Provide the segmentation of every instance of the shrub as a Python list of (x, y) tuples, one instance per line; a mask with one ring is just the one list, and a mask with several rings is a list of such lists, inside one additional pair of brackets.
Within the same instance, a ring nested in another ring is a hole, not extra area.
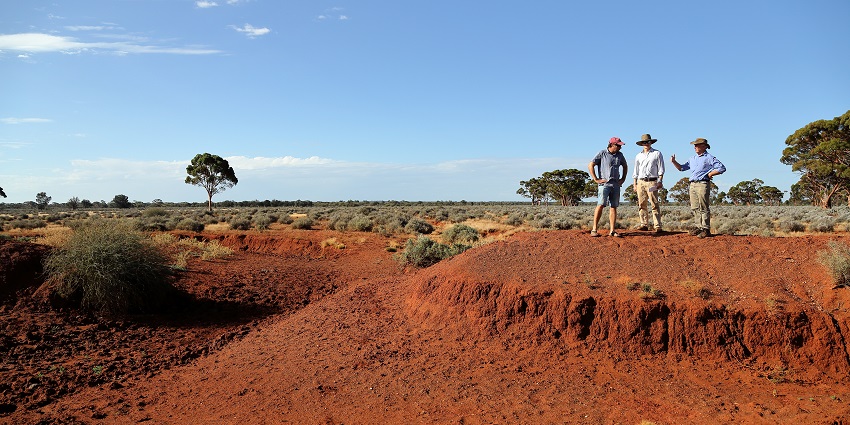
[(262, 214), (264, 215), (258, 215), (254, 217), (253, 222), (256, 229), (261, 231), (268, 230), (270, 226), (273, 221), (268, 215)]
[(818, 254), (818, 261), (828, 269), (834, 281), (835, 287), (850, 286), (850, 246), (840, 243), (831, 240), (828, 244), (829, 251), (820, 251)]
[(521, 226), (524, 222), (522, 214), (518, 214), (514, 213), (516, 214), (510, 214), (505, 221), (506, 224), (513, 226)]
[(370, 232), (373, 228), (373, 224), (372, 219), (366, 216), (362, 215), (357, 215), (350, 220), (347, 224), (347, 230), (366, 232)]
[(251, 221), (247, 219), (243, 218), (235, 218), (229, 221), (231, 230), (241, 230), (243, 231), (251, 229)]
[(95, 220), (78, 225), (65, 246), (55, 250), (45, 259), (45, 269), (48, 279), (55, 289), (58, 295), (87, 310), (115, 314), (121, 314), (153, 311), (163, 306), (174, 289), (168, 284), (169, 270), (166, 257), (153, 242), (131, 228), (129, 223), (114, 220)]
[(47, 223), (39, 219), (33, 219), (23, 218), (25, 219), (13, 220), (7, 225), (11, 229), (18, 229), (29, 230), (46, 227)]
[(794, 232), (801, 232), (805, 231), (805, 225), (795, 220), (789, 219), (782, 219), (778, 224), (781, 231), (789, 233)]
[(411, 218), (405, 226), (404, 230), (409, 233), (424, 234), (429, 234), (434, 231), (434, 227), (430, 224), (423, 220), (419, 218)]
[(302, 229), (307, 230), (311, 229), (314, 223), (313, 219), (306, 217), (299, 217), (292, 222), (291, 227), (294, 229)]
[(438, 243), (423, 235), (421, 235), (415, 239), (412, 238), (407, 240), (405, 249), (397, 258), (401, 263), (411, 265), (422, 268), (430, 266), (437, 263), (442, 260), (461, 253), (470, 247), (468, 246), (456, 244), (450, 246)]
[(142, 217), (166, 217), (170, 214), (163, 208), (155, 207), (153, 208), (148, 208), (141, 212)]
[(448, 244), (460, 244), (471, 245), (479, 239), (479, 235), (477, 230), (467, 225), (462, 224), (458, 224), (450, 227), (445, 230), (442, 235), (442, 240)]
[(196, 232), (202, 232), (206, 226), (204, 224), (194, 219), (186, 218), (181, 220), (176, 224), (175, 228), (179, 230), (191, 231)]

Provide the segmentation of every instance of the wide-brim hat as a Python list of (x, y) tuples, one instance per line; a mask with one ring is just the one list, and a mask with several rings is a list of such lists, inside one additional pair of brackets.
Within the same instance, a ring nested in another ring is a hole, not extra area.
[(642, 144), (647, 143), (651, 145), (657, 141), (657, 139), (651, 138), (650, 134), (643, 134), (640, 141), (636, 142), (637, 146)]
[(697, 138), (697, 139), (689, 143), (696, 146), (697, 145), (705, 144), (707, 149), (709, 149), (711, 148), (707, 140), (703, 138)]

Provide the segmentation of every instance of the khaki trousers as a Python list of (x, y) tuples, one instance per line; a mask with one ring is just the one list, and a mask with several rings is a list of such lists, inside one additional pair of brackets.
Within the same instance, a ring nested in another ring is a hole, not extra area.
[(701, 230), (710, 231), (710, 183), (706, 181), (701, 182), (691, 182), (689, 188), (690, 204), (694, 218), (696, 227)]
[[(659, 202), (658, 191), (651, 191), (647, 190), (652, 186), (656, 185), (657, 181), (648, 181), (638, 180), (636, 190), (638, 198), (639, 214), (641, 226), (649, 226), (649, 216), (651, 211), (652, 220), (654, 227), (659, 230), (662, 226), (661, 221), (660, 203)], [(648, 211), (648, 203), (650, 207)]]

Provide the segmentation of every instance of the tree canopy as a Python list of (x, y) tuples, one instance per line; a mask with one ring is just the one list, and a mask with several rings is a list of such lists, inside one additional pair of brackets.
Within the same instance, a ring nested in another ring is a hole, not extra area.
[(831, 207), (833, 197), (840, 192), (850, 193), (850, 110), (846, 113), (831, 120), (819, 120), (811, 123), (798, 130), (786, 139), (786, 147), (780, 160), (784, 164), (792, 166), (792, 170), (801, 174), (797, 193), (810, 195), (813, 202), (827, 208)]
[(233, 169), (226, 160), (216, 155), (205, 153), (195, 155), (186, 170), (188, 175), (185, 180), (185, 183), (199, 186), (205, 189), (208, 195), (208, 205), (209, 211), (212, 211), (212, 196), (238, 184), (238, 180)]
[(520, 187), (516, 193), (520, 195), (531, 199), (533, 204), (547, 203), (551, 199), (558, 199), (563, 206), (576, 205), (585, 197), (590, 197), (596, 194), (595, 184), (591, 181), (588, 173), (577, 169), (564, 169), (545, 172), (541, 176), (520, 182)]

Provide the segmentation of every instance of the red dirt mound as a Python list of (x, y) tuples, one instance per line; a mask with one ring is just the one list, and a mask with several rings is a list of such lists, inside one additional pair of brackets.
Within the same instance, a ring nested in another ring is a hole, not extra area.
[[(624, 238), (591, 238), (579, 231), (530, 232), (474, 249), (424, 270), (402, 270), (385, 249), (388, 240), (373, 234), (286, 230), (242, 238), (228, 234), (221, 241), (240, 250), (228, 261), (193, 261), (177, 285), (200, 300), (195, 314), (173, 316), (151, 323), (132, 318), (83, 328), (57, 312), (54, 322), (20, 306), (3, 316), (10, 355), (0, 357), (1, 423), (29, 424), (42, 423), (243, 423), (248, 424), (485, 423), (845, 423), (850, 414), (850, 383), (846, 350), (850, 294), (846, 288), (834, 289), (816, 254), (830, 240), (850, 241), (845, 237), (768, 238), (720, 236), (701, 240), (682, 234), (625, 233)], [(34, 399), (33, 392), (64, 376), (50, 367), (63, 365), (81, 379)], [(334, 236), (346, 249), (330, 248), (321, 242)], [(233, 313), (214, 320), (204, 319), (222, 308)], [(34, 332), (14, 333), (22, 325)], [(178, 354), (194, 346), (187, 357)]]
[(414, 316), (437, 323), (455, 323), (480, 337), (503, 336), (583, 348), (637, 354), (680, 354), (715, 360), (733, 360), (762, 365), (782, 364), (801, 371), (824, 373), (833, 377), (846, 377), (850, 371), (850, 359), (844, 335), (850, 335), (850, 320), (846, 309), (847, 291), (835, 291), (826, 270), (817, 263), (816, 252), (826, 247), (823, 238), (768, 239), (757, 237), (715, 237), (704, 241), (680, 235), (659, 238), (643, 234), (621, 239), (591, 239), (580, 233), (544, 232), (521, 234), (506, 242), (492, 244), (437, 265), (417, 277), (417, 288), (408, 301)]

